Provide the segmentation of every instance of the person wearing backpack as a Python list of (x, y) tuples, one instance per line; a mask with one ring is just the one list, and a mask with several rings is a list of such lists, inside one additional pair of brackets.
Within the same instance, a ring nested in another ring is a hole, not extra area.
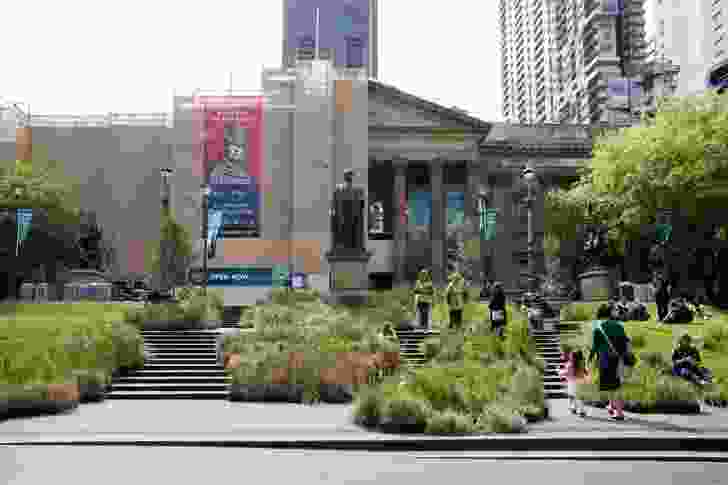
[(425, 329), (429, 329), (431, 317), (431, 309), (434, 299), (434, 290), (431, 273), (428, 269), (423, 268), (419, 273), (414, 290), (416, 311), (419, 317), (419, 327)]
[[(631, 343), (624, 329), (622, 322), (612, 319), (610, 310), (607, 305), (602, 305), (597, 310), (596, 319), (592, 325), (592, 346), (589, 361), (596, 357), (598, 358), (600, 391), (617, 394), (621, 388), (624, 381), (624, 367), (635, 365), (634, 357), (631, 351)], [(620, 421), (624, 420), (624, 400), (613, 397), (609, 401), (607, 408), (610, 416), (614, 419)]]
[(451, 267), (451, 272), (448, 277), (449, 281), (446, 292), (446, 296), (450, 315), (450, 327), (460, 330), (462, 327), (462, 319), (464, 307), (466, 300), (466, 291), (465, 280), (461, 274)]

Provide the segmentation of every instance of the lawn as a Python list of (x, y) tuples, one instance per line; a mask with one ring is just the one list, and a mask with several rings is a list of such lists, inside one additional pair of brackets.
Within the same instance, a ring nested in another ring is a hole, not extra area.
[[(656, 305), (651, 303), (647, 305), (651, 318), (646, 322), (625, 322), (625, 329), (633, 342), (634, 349), (638, 359), (643, 360), (640, 356), (651, 359), (650, 354), (660, 354), (666, 363), (670, 363), (672, 351), (679, 336), (686, 332), (695, 338), (705, 366), (713, 371), (717, 387), (714, 391), (720, 393), (720, 399), (726, 399), (728, 395), (728, 312), (721, 311), (713, 307), (705, 307), (711, 318), (706, 320), (696, 320), (689, 324), (665, 324), (655, 321), (656, 313)], [(582, 335), (562, 342), (568, 347), (575, 346), (588, 349), (590, 345), (591, 326), (597, 307), (602, 303), (575, 303), (568, 309), (564, 309), (562, 316), (577, 320), (572, 317), (589, 316), (589, 320), (585, 320), (582, 327)]]

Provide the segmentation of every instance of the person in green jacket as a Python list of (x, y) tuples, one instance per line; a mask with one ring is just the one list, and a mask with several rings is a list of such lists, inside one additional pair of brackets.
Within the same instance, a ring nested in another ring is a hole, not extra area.
[(449, 281), (446, 292), (447, 301), (450, 315), (450, 328), (462, 329), (462, 318), (464, 306), (466, 302), (466, 290), (464, 277), (452, 268), (448, 278)]
[(429, 328), (431, 308), (434, 297), (434, 291), (431, 274), (428, 269), (422, 269), (419, 273), (414, 289), (416, 310), (419, 316), (419, 324), (421, 328)]

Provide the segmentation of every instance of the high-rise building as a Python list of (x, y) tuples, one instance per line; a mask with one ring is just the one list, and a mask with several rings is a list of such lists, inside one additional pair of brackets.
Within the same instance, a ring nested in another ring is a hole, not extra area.
[(680, 66), (680, 72), (676, 94), (686, 95), (702, 91), (706, 86), (706, 74), (710, 67), (725, 59), (728, 51), (728, 43), (725, 38), (728, 33), (728, 0), (695, 1), (675, 0), (647, 0), (646, 6), (647, 16), (647, 30), (657, 56), (667, 59)]
[(335, 67), (365, 67), (369, 78), (378, 78), (378, 23), (379, 17), (378, 0), (283, 0), (283, 66), (291, 67), (295, 65), (297, 59), (302, 60), (311, 59), (318, 53), (320, 59), (333, 59)]
[(585, 123), (632, 121), (635, 116), (627, 106), (624, 118), (617, 114), (621, 108), (621, 101), (615, 105), (612, 98), (621, 98), (621, 87), (627, 86), (628, 105), (633, 101), (638, 107), (641, 94), (636, 87), (640, 86), (645, 54), (644, 13), (643, 0), (500, 0), (500, 9), (503, 73), (503, 109), (506, 120), (521, 123), (556, 122)]

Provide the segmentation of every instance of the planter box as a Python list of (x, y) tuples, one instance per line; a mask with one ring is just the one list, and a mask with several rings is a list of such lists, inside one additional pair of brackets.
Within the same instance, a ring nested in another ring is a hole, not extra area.
[(74, 409), (78, 406), (79, 402), (78, 386), (74, 384), (66, 385), (47, 385), (47, 398), (42, 398), (37, 396), (31, 397), (24, 397), (21, 390), (16, 399), (11, 396), (7, 399), (0, 401), (0, 419), (40, 415), (45, 414), (55, 414)]
[(107, 385), (100, 383), (79, 383), (80, 403), (100, 402), (104, 400), (106, 396), (106, 391)]
[(230, 387), (230, 400), (241, 402), (274, 402), (301, 403), (303, 399), (303, 385), (298, 384), (294, 385), (286, 384), (232, 384)]

